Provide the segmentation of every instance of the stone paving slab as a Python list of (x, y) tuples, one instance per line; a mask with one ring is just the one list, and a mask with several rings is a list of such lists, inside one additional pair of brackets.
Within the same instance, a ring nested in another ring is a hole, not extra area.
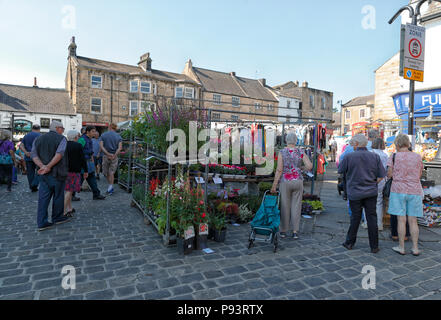
[[(145, 225), (143, 217), (137, 209), (130, 207), (130, 195), (117, 187), (115, 194), (103, 201), (93, 201), (91, 192), (80, 193), (82, 201), (73, 203), (78, 213), (73, 221), (39, 233), (36, 228), (37, 195), (27, 191), (25, 177), (19, 177), (20, 182), (9, 195), (5, 191), (5, 186), (0, 186), (0, 200), (7, 205), (0, 210), (0, 299), (174, 299), (178, 300), (223, 299), (253, 300), (258, 299), (278, 299), (283, 300), (306, 299), (439, 299), (441, 290), (441, 239), (432, 233), (428, 242), (422, 241), (421, 246), (424, 251), (420, 257), (406, 256), (402, 257), (392, 252), (393, 242), (389, 241), (385, 231), (380, 241), (381, 250), (377, 255), (370, 254), (366, 232), (360, 229), (360, 237), (354, 250), (348, 251), (341, 246), (348, 226), (348, 220), (345, 204), (339, 197), (333, 180), (336, 176), (331, 167), (320, 188), (327, 211), (316, 218), (314, 227), (312, 219), (302, 219), (301, 239), (297, 241), (288, 238), (283, 240), (278, 252), (274, 254), (272, 245), (257, 243), (251, 250), (247, 249), (250, 225), (229, 226), (225, 243), (208, 242), (215, 253), (209, 256), (197, 250), (188, 256), (180, 256), (175, 247), (164, 247), (161, 238), (151, 226)], [(61, 286), (62, 279), (61, 269), (67, 265), (75, 266), (76, 278), (76, 290), (64, 290)], [(367, 264), (376, 268), (376, 290), (366, 290), (362, 289), (362, 269)], [(100, 180), (100, 189), (105, 190), (105, 184)]]

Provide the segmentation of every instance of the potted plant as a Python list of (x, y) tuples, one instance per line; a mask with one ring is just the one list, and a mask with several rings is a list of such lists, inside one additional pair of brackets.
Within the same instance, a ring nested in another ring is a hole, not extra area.
[(227, 228), (226, 227), (226, 220), (225, 211), (221, 210), (217, 210), (215, 205), (213, 205), (210, 209), (210, 233), (209, 238), (212, 239), (217, 242), (224, 242), (226, 237)]
[(188, 210), (193, 210), (194, 216), (193, 221), (195, 228), (196, 233), (195, 240), (195, 250), (201, 250), (207, 248), (207, 240), (209, 231), (208, 222), (208, 217), (205, 211), (205, 204), (203, 200), (203, 191), (199, 184), (196, 191), (190, 190), (190, 197), (189, 206)]

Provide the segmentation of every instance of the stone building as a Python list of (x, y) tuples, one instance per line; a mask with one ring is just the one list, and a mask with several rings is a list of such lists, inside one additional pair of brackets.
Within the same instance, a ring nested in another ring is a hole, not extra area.
[(343, 135), (351, 133), (354, 124), (366, 122), (368, 123), (372, 122), (374, 114), (374, 108), (375, 96), (373, 95), (367, 96), (357, 97), (342, 105), (341, 114), (341, 134)]
[[(232, 112), (220, 112), (212, 111), (212, 120), (236, 120), (252, 121), (256, 120), (277, 121), (277, 115), (278, 101), (272, 92), (270, 87), (266, 85), (266, 79), (255, 80), (237, 76), (235, 72), (227, 73), (196, 67), (194, 67), (190, 59), (186, 64), (183, 74), (197, 83), (201, 86), (202, 98), (204, 107), (208, 109), (223, 110)], [(238, 112), (255, 113), (255, 115), (239, 114), (233, 112)], [(275, 117), (269, 117), (265, 115), (272, 115)]]
[(282, 94), (289, 94), (300, 98), (302, 102), (302, 108), (300, 109), (300, 113), (302, 118), (316, 118), (327, 119), (332, 120), (333, 106), (333, 93), (326, 91), (309, 87), (308, 82), (304, 81), (301, 87), (298, 81), (295, 82), (291, 81), (287, 82), (287, 83), (273, 87), (276, 90)]
[(179, 104), (197, 105), (200, 92), (200, 85), (188, 76), (181, 74), (153, 69), (150, 53), (142, 55), (137, 65), (129, 65), (89, 58), (77, 55), (77, 47), (74, 36), (69, 46), (69, 52), (65, 84), (75, 110), (83, 116), (83, 125), (95, 125), (99, 131), (104, 131), (110, 122), (118, 123), (133, 118), (142, 111), (151, 109), (161, 105), (170, 104), (173, 98), (177, 98)]

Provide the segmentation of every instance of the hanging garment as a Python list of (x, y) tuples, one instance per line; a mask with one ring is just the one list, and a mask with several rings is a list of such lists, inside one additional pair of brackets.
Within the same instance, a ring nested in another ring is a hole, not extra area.
[(324, 174), (325, 172), (325, 167), (327, 163), (323, 155), (324, 154), (319, 154), (317, 160), (317, 174)]

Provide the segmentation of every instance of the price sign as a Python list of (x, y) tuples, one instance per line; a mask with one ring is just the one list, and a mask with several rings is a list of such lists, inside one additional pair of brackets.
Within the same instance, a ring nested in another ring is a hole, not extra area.
[(184, 236), (185, 240), (187, 240), (194, 237), (195, 235), (195, 231), (193, 226), (189, 227), (186, 231), (185, 229)]
[(199, 235), (208, 235), (208, 224), (206, 223), (201, 223), (203, 224), (199, 224)]

